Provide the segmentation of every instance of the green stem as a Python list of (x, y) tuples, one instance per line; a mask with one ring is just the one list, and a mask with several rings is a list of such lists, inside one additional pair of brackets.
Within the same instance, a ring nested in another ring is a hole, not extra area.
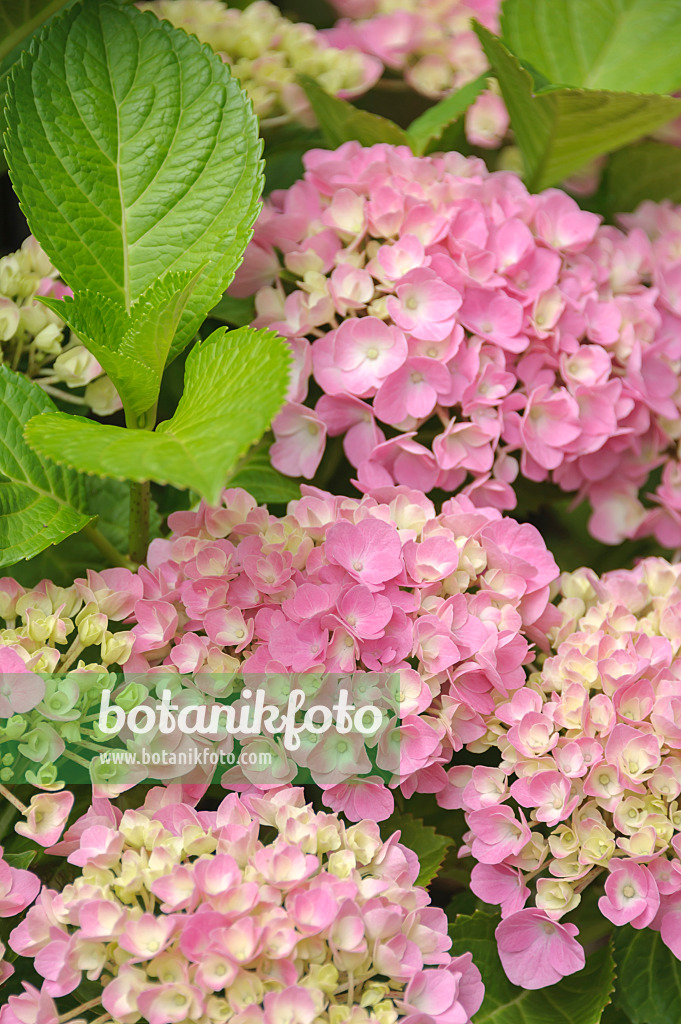
[(25, 814), (28, 810), (27, 806), (11, 793), (4, 785), (0, 784), (0, 796), (4, 797), (7, 801), (15, 807), (21, 814)]
[(88, 523), (83, 529), (82, 533), (113, 566), (134, 569), (135, 565), (112, 544), (98, 528)]
[(146, 558), (149, 541), (150, 489), (150, 482), (132, 482), (130, 486), (129, 552), (130, 559), (138, 564), (144, 563)]
[[(146, 559), (149, 542), (150, 524), (150, 481), (139, 482), (133, 481), (130, 485), (129, 553), (130, 559), (139, 565), (143, 563)], [(131, 413), (126, 409), (126, 427), (134, 429), (140, 429), (153, 430), (156, 422), (157, 408), (156, 404), (145, 413), (138, 415)]]

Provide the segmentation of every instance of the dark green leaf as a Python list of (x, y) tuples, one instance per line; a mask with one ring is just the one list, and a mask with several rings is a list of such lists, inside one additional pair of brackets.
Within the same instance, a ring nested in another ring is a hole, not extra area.
[(367, 147), (381, 142), (396, 145), (409, 145), (406, 132), (392, 121), (379, 115), (358, 109), (347, 101), (327, 94), (310, 76), (300, 76), (300, 82), (308, 98), (320, 125), (324, 137), (331, 148), (336, 148), (345, 142), (355, 140)]
[(681, 964), (662, 941), (660, 933), (649, 929), (639, 930), (627, 926), (616, 929), (615, 950), (618, 977), (616, 1002), (627, 1014), (634, 1024), (678, 1024), (681, 1004)]
[(416, 853), (419, 859), (420, 869), (416, 884), (427, 887), (439, 871), (448, 850), (453, 844), (451, 837), (439, 835), (433, 827), (425, 825), (423, 821), (406, 814), (397, 814), (391, 817), (391, 831), (400, 830), (400, 842)]
[(225, 294), (207, 316), (234, 327), (248, 326), (256, 318), (254, 297), (238, 298)]
[(264, 450), (255, 449), (247, 454), (228, 483), (230, 487), (240, 487), (251, 493), (258, 503), (285, 504), (292, 500), (300, 498), (300, 487), (299, 482), (278, 472), (270, 463), (268, 452), (266, 447)]
[(614, 153), (610, 158), (606, 173), (606, 192), (609, 208), (613, 213), (633, 211), (643, 200), (649, 199), (657, 202), (666, 199), (681, 203), (681, 149), (652, 140), (646, 140)]

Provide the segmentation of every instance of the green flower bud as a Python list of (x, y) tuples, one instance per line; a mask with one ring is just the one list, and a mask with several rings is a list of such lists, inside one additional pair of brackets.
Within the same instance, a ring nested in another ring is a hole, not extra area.
[(24, 733), (28, 726), (28, 723), (24, 716), (17, 714), (8, 719), (5, 723), (4, 728), (5, 737), (9, 740), (18, 740)]
[(148, 690), (143, 684), (131, 682), (118, 694), (114, 697), (114, 703), (121, 707), (126, 713), (143, 702), (148, 696)]
[(57, 782), (58, 776), (57, 766), (52, 763), (46, 763), (39, 768), (36, 773), (32, 770), (28, 769), (25, 774), (26, 781), (33, 786), (42, 787), (48, 787), (52, 786)]

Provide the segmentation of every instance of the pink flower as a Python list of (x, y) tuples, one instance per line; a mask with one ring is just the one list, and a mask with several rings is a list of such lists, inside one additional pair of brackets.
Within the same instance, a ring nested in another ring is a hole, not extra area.
[(580, 435), (581, 428), (579, 421), (579, 411), (576, 401), (564, 390), (551, 394), (546, 386), (542, 385), (532, 392), (527, 403), (520, 428), (520, 434), (527, 453), (536, 464), (543, 469), (555, 469), (563, 462), (565, 448)]
[(74, 803), (74, 796), (72, 792), (66, 791), (51, 793), (43, 793), (33, 796), (26, 816), (26, 822), (16, 822), (15, 831), (45, 847), (53, 846), (59, 839)]
[(394, 373), (389, 376), (380, 387), (373, 404), (379, 419), (390, 424), (399, 425), (409, 418), (420, 419), (428, 417), (432, 412), (440, 396), (448, 392), (450, 385), (450, 376), (446, 367), (433, 359), (413, 357), (409, 359)]
[(41, 887), (40, 879), (30, 871), (12, 867), (2, 858), (3, 850), (0, 846), (0, 918), (13, 916), (22, 912), (34, 901)]
[(340, 372), (339, 377), (345, 392), (362, 397), (374, 393), (384, 380), (401, 366), (407, 357), (407, 344), (404, 334), (396, 328), (387, 326), (384, 322), (374, 317), (369, 316), (358, 319), (344, 320), (333, 336), (333, 346), (334, 364)]
[(135, 638), (135, 652), (140, 653), (161, 648), (175, 635), (178, 623), (178, 617), (176, 609), (169, 602), (159, 601), (137, 601), (135, 605), (135, 615), (138, 624), (134, 626), (132, 632)]
[(467, 816), (467, 822), (473, 834), (472, 849), (473, 857), (485, 864), (500, 864), (510, 856), (517, 855), (530, 839), (530, 830), (520, 810), (520, 821), (516, 818), (512, 809), (507, 806), (495, 806), (471, 812)]
[(394, 526), (373, 518), (366, 518), (355, 524), (340, 522), (330, 528), (326, 537), (326, 555), (330, 562), (341, 566), (356, 580), (367, 585), (370, 589), (377, 588), (386, 581), (394, 578), (402, 570), (401, 545), (398, 533)]
[(457, 291), (438, 279), (435, 273), (425, 269), (410, 271), (396, 286), (396, 297), (389, 296), (387, 300), (387, 309), (396, 324), (404, 330), (412, 332), (419, 338), (438, 341), (443, 339), (451, 332), (455, 315), (461, 306), (461, 296)]
[(500, 905), (503, 918), (515, 913), (523, 908), (530, 894), (529, 888), (524, 884), (522, 874), (519, 869), (502, 864), (491, 864), (477, 863), (471, 872), (470, 887), (474, 894), (487, 903)]
[(16, 651), (9, 647), (3, 647), (0, 651), (0, 718), (9, 718), (13, 715), (29, 711), (38, 705), (45, 695), (45, 684), (41, 677), (27, 670), (26, 663)]
[(503, 920), (497, 927), (495, 933), (499, 954), (505, 973), (512, 983), (531, 990), (543, 988), (557, 983), (564, 977), (582, 969), (585, 964), (584, 950), (575, 937), (578, 933), (577, 927), (571, 924), (561, 924), (550, 919), (543, 911), (531, 907), (516, 912)]
[(278, 415), (273, 422), (272, 427), (276, 440), (269, 451), (273, 467), (290, 476), (303, 476), (309, 479), (315, 474), (323, 454), (326, 441), (326, 429), (324, 423), (313, 411), (295, 403), (289, 403)]
[(654, 878), (646, 867), (627, 860), (621, 860), (610, 863), (610, 873), (605, 883), (605, 895), (599, 899), (599, 908), (605, 917), (619, 926), (629, 923), (634, 927), (640, 929), (648, 926), (656, 915), (660, 905), (659, 892)]

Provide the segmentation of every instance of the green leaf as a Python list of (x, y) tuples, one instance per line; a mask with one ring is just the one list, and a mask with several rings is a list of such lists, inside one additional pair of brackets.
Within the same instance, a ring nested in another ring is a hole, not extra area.
[(292, 500), (300, 498), (300, 486), (299, 482), (280, 473), (271, 465), (267, 448), (259, 451), (256, 447), (244, 457), (229, 482), (229, 487), (240, 487), (248, 491), (260, 503), (285, 504)]
[(347, 101), (326, 93), (310, 76), (301, 75), (299, 81), (307, 96), (318, 121), (327, 144), (332, 148), (336, 148), (346, 141), (356, 140), (366, 147), (379, 143), (386, 143), (394, 145), (409, 145), (406, 132), (392, 121), (377, 114), (360, 110)]
[[(92, 542), (86, 533), (80, 533), (48, 548), (33, 558), (12, 566), (11, 574), (18, 582), (27, 587), (35, 587), (40, 580), (48, 578), (58, 586), (70, 586), (76, 578), (84, 577), (88, 568), (98, 570), (109, 567), (110, 563)], [(85, 506), (90, 514), (97, 517), (96, 527), (117, 550), (123, 553), (127, 550), (129, 522), (130, 486), (122, 481), (97, 477), (83, 476), (85, 491)], [(150, 507), (150, 535), (152, 539), (161, 535), (161, 518), (156, 504), (152, 499)]]
[(229, 476), (250, 445), (260, 438), (283, 403), (287, 389), (290, 354), (287, 345), (271, 331), (240, 328), (229, 333), (222, 327), (192, 349), (186, 363), (184, 392), (173, 417), (151, 431), (110, 426), (63, 413), (50, 413), (35, 417), (25, 428), (29, 444), (47, 457), (87, 473), (137, 481), (151, 480), (197, 491), (211, 503), (216, 503)]
[(633, 211), (642, 200), (650, 199), (656, 201), (667, 199), (677, 203), (681, 201), (681, 148), (650, 140), (646, 140), (633, 146), (627, 147), (613, 154), (610, 159), (606, 172), (606, 192), (609, 209), (614, 213)]
[(435, 143), (441, 139), (446, 129), (455, 123), (486, 87), (489, 74), (487, 72), (428, 109), (411, 123), (406, 131), (408, 141), (416, 155), (423, 155)]
[(605, 1006), (609, 1003), (614, 984), (614, 963), (609, 947), (604, 946), (589, 957), (583, 970), (567, 977), (557, 984), (539, 990), (526, 990), (513, 985), (507, 980), (498, 955), (494, 932), (501, 918), (483, 911), (477, 911), (471, 916), (458, 916), (450, 928), (453, 955), (471, 952), (473, 961), (480, 971), (485, 985), (485, 998), (481, 1008), (475, 1015), (475, 1024), (598, 1024)]
[(562, 180), (597, 156), (614, 150), (648, 133), (681, 113), (681, 101), (667, 97), (566, 88), (537, 89), (532, 76), (500, 41), (479, 24), (475, 29), (499, 82), (523, 159), (528, 187), (533, 190), (539, 190)]
[(12, 181), (34, 234), (74, 291), (91, 290), (129, 311), (166, 271), (195, 274), (205, 267), (182, 318), (169, 355), (176, 356), (195, 334), (207, 311), (219, 300), (238, 266), (258, 210), (262, 179), (257, 123), (245, 95), (225, 64), (209, 47), (150, 13), (104, 0), (85, 0), (51, 22), (15, 68), (10, 83), (5, 142)]
[(38, 851), (34, 849), (18, 853), (4, 853), (3, 860), (12, 867), (18, 869), (28, 869), (36, 856)]
[(647, 929), (638, 931), (627, 926), (616, 929), (615, 948), (618, 976), (616, 1002), (626, 1013), (634, 1024), (678, 1024), (681, 1001), (681, 964), (663, 942), (659, 933)]
[(83, 482), (74, 471), (56, 466), (35, 453), (24, 440), (23, 433), (26, 423), (37, 415), (57, 415), (55, 405), (41, 389), (22, 375), (13, 372), (4, 365), (0, 365), (0, 565), (10, 565), (18, 560), (32, 557), (48, 546), (82, 529), (92, 518), (85, 513), (85, 494)]
[(681, 45), (681, 4), (668, 0), (505, 0), (502, 6), (502, 37), (514, 54), (540, 71), (552, 82), (595, 89), (647, 93), (671, 93), (681, 89), (681, 63), (678, 56)]
[(453, 841), (450, 837), (439, 835), (433, 827), (425, 825), (423, 821), (406, 814), (396, 814), (391, 819), (391, 831), (400, 830), (400, 842), (416, 853), (419, 859), (420, 869), (416, 884), (422, 886), (427, 887), (438, 872)]
[(133, 304), (129, 313), (106, 297), (86, 290), (64, 299), (45, 298), (41, 300), (63, 319), (100, 363), (115, 385), (128, 412), (139, 415), (155, 405), (159, 395), (163, 373), (177, 327), (200, 275), (200, 271), (195, 274), (169, 272), (151, 284), (144, 294)]
[(238, 298), (225, 294), (216, 305), (210, 311), (208, 315), (212, 318), (235, 327), (247, 326), (254, 320), (256, 315), (254, 297)]

